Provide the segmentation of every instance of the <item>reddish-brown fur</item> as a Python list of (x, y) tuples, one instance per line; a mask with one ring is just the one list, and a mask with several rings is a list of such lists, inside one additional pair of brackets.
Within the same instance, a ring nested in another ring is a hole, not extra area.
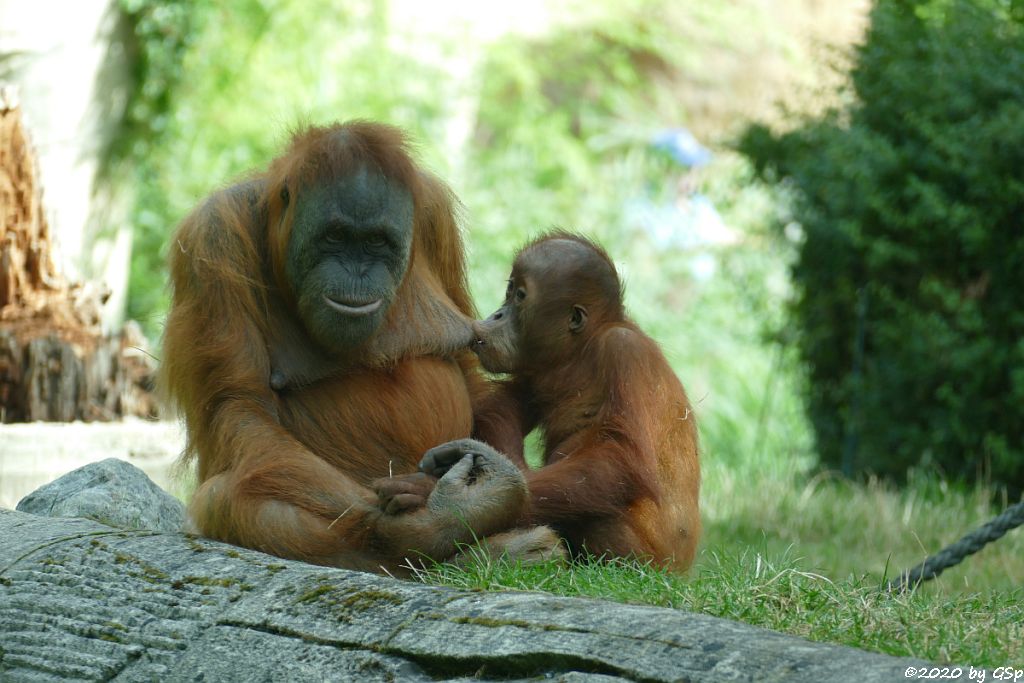
[[(420, 553), (441, 559), (455, 553), (455, 544), (505, 528), (519, 510), (484, 514), (466, 524), (440, 524), (438, 514), (384, 515), (368, 485), (376, 478), (413, 472), (425, 449), (470, 434), (472, 422), (471, 398), (483, 390), (472, 354), (464, 350), (472, 335), (462, 245), (450, 192), (444, 184), (415, 166), (398, 129), (358, 121), (342, 126), (314, 127), (295, 135), (289, 149), (262, 174), (213, 195), (182, 223), (171, 243), (172, 306), (167, 320), (162, 371), (163, 387), (184, 415), (188, 436), (186, 457), (197, 460), (199, 483), (190, 511), (201, 533), (221, 540), (311, 562), (372, 570), (395, 570), (406, 557)], [(295, 296), (284, 279), (284, 256), (290, 236), (295, 195), (311, 184), (351, 172), (359, 164), (370, 164), (411, 191), (415, 208), (412, 253), (409, 268), (383, 326), (355, 358), (332, 364), (313, 351), (293, 313)], [(279, 360), (300, 381), (279, 392), (269, 386)]]
[[(518, 338), (502, 349), (480, 348), (480, 357), (487, 369), (511, 371), (511, 379), (496, 383), (494, 392), (481, 403), (476, 414), (475, 436), (504, 452), (525, 469), (531, 497), (528, 523), (549, 525), (564, 537), (572, 551), (611, 556), (639, 555), (681, 572), (691, 565), (700, 533), (698, 440), (695, 419), (683, 387), (657, 345), (625, 315), (615, 266), (600, 247), (576, 235), (558, 231), (527, 245), (516, 257), (509, 299), (521, 284), (525, 297), (513, 315)], [(525, 467), (522, 438), (538, 425), (544, 432), (543, 466), (535, 471)], [(477, 328), (485, 344), (502, 346), (488, 326), (502, 324), (500, 312)], [(585, 327), (577, 333), (566, 331), (575, 304), (589, 312)]]

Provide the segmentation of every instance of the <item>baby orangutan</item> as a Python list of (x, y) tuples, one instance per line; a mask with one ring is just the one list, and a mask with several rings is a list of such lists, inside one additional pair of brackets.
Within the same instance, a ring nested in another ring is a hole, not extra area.
[[(474, 409), (474, 435), (482, 442), (463, 439), (428, 450), (421, 463), (420, 491), (414, 482), (381, 495), (395, 497), (394, 504), (416, 506), (430, 490), (428, 482), (444, 473), (466, 454), (487, 452), (489, 445), (504, 453), (525, 471), (531, 500), (521, 526), (546, 525), (556, 529), (574, 556), (639, 557), (680, 572), (692, 564), (700, 533), (698, 448), (695, 419), (683, 388), (656, 343), (625, 315), (620, 281), (612, 261), (599, 246), (573, 233), (553, 232), (525, 246), (515, 260), (504, 303), (491, 317), (477, 323), (474, 349), (486, 371), (510, 374)], [(544, 432), (543, 467), (533, 470), (523, 460), (523, 437), (538, 425)]]

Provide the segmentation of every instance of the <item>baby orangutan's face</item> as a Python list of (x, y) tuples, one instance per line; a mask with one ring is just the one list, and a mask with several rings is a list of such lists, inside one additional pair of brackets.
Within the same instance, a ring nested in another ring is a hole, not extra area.
[(472, 347), (485, 370), (496, 373), (511, 373), (517, 370), (519, 363), (520, 339), (522, 323), (522, 307), (526, 303), (527, 293), (525, 281), (517, 283), (515, 270), (509, 280), (504, 302), (492, 315), (473, 324), (476, 339)]
[(486, 371), (498, 373), (518, 373), (541, 364), (557, 363), (573, 353), (576, 346), (586, 335), (581, 335), (587, 324), (586, 295), (576, 290), (576, 269), (579, 251), (587, 248), (574, 241), (562, 239), (550, 239), (531, 245), (518, 255), (512, 269), (503, 303), (489, 318), (475, 322), (473, 326), (476, 337), (473, 348)]

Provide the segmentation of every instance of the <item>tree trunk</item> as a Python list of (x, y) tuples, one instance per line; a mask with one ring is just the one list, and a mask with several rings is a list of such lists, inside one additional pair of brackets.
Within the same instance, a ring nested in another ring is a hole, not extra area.
[(561, 680), (861, 682), (903, 681), (906, 667), (928, 664), (814, 642), (708, 616), (675, 610), (520, 592), (492, 593), (468, 592), (294, 562), (181, 534), (119, 530), (82, 519), (52, 519), (0, 509), (0, 680), (226, 681), (231, 680), (388, 680), (511, 679), (540, 676)]
[(100, 287), (66, 282), (55, 266), (54, 248), (42, 204), (42, 194), (38, 184), (34, 158), (11, 89), (0, 89), (0, 422), (108, 420), (124, 415), (155, 417), (155, 403), (151, 395), (154, 366), (145, 351), (146, 341), (137, 325), (130, 323), (121, 334), (110, 337), (100, 334), (100, 307), (108, 294)]

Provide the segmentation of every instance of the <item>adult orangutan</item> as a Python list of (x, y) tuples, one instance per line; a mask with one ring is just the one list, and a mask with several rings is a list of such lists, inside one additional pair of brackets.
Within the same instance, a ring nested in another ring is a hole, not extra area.
[[(548, 524), (564, 538), (574, 555), (639, 556), (681, 572), (691, 565), (701, 529), (698, 504), (700, 478), (696, 424), (685, 391), (657, 345), (625, 315), (620, 282), (612, 261), (600, 247), (577, 235), (556, 231), (526, 246), (516, 257), (503, 306), (477, 326), (476, 352), (487, 371), (512, 374), (477, 408), (476, 436), (513, 458), (525, 472), (532, 500), (521, 524)], [(494, 455), (494, 449), (483, 443), (462, 441), (431, 449), (420, 465), (424, 472), (438, 477), (467, 452)], [(543, 467), (530, 470), (523, 459), (523, 437), (538, 425), (544, 432)], [(413, 508), (415, 491), (404, 491), (406, 506)], [(396, 491), (405, 479), (386, 483), (386, 491)], [(419, 489), (420, 501), (429, 488)]]
[[(436, 444), (469, 435), (472, 425), (471, 401), (482, 390), (469, 345), (473, 337), (461, 242), (449, 189), (412, 162), (401, 131), (384, 125), (357, 122), (302, 130), (267, 171), (212, 195), (181, 224), (171, 245), (172, 303), (165, 332), (162, 385), (184, 415), (187, 431), (186, 458), (197, 458), (199, 484), (189, 510), (200, 533), (223, 541), (315, 563), (375, 571), (399, 571), (409, 558), (445, 559), (456, 553), (458, 545), (505, 530), (520, 516), (528, 493), (515, 465), (493, 452), (465, 456), (441, 478), (420, 510), (390, 514), (368, 487), (375, 478), (413, 472), (423, 453)], [(493, 536), (490, 546), (522, 555), (557, 551), (557, 536), (544, 528)]]

